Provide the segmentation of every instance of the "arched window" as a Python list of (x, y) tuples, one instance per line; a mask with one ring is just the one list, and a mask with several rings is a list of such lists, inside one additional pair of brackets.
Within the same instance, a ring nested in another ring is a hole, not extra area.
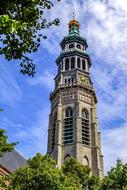
[(71, 69), (74, 69), (75, 67), (75, 57), (72, 57), (71, 60)]
[(89, 146), (90, 144), (90, 131), (89, 116), (89, 112), (85, 109), (83, 109), (82, 112), (82, 143)]
[(85, 70), (86, 70), (85, 60), (83, 58), (82, 63), (82, 69)]
[(66, 145), (72, 143), (73, 143), (73, 109), (71, 107), (67, 107), (65, 111), (64, 127), (63, 130), (63, 143)]
[(82, 112), (82, 118), (87, 119), (89, 119), (89, 114), (87, 110), (85, 109), (83, 109)]
[(69, 44), (69, 49), (70, 49), (74, 48), (74, 44)]
[(68, 77), (68, 83), (72, 82), (71, 81), (70, 77), (69, 79)]
[(81, 49), (81, 45), (79, 44), (77, 44), (77, 48), (80, 49)]
[(80, 68), (81, 68), (81, 63), (80, 58), (77, 58), (77, 67)]
[(67, 161), (71, 156), (68, 154), (67, 154), (64, 159), (64, 161)]
[(65, 83), (67, 83), (67, 79), (65, 79)]
[(73, 111), (71, 107), (67, 107), (69, 108), (66, 108), (65, 115), (65, 117), (72, 117), (73, 115)]
[(65, 70), (69, 70), (69, 58), (66, 58), (65, 63)]
[(88, 166), (89, 166), (89, 161), (87, 157), (88, 156), (84, 156), (83, 161), (83, 165)]

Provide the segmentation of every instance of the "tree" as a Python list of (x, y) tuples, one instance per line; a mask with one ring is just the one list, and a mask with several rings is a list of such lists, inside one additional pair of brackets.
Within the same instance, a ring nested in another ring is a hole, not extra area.
[(64, 174), (70, 178), (70, 177), (74, 177), (73, 178), (75, 182), (75, 184), (76, 182), (78, 186), (80, 185), (83, 189), (87, 188), (89, 179), (90, 177), (90, 168), (88, 166), (84, 166), (77, 161), (77, 159), (71, 157), (71, 158), (68, 159), (65, 163), (62, 168)]
[(8, 137), (5, 135), (6, 131), (5, 130), (0, 128), (0, 156), (4, 155), (3, 154), (3, 153), (11, 151), (15, 148), (13, 147), (18, 143), (8, 143), (7, 140)]
[(23, 167), (19, 169), (8, 177), (8, 181), (10, 182), (9, 186), (6, 187), (6, 190), (81, 190), (81, 188), (75, 183), (74, 182), (72, 177), (68, 178), (68, 177), (64, 175), (63, 171), (60, 169), (55, 167), (55, 162), (51, 157), (47, 155), (43, 156), (39, 153), (37, 153), (37, 155), (28, 161), (28, 166)]
[(0, 54), (5, 56), (5, 57), (8, 61), (13, 59), (18, 60), (20, 60), (21, 72), (21, 73), (31, 75), (29, 76), (33, 76), (36, 72), (35, 64), (34, 64), (32, 59), (29, 57), (29, 53), (30, 54), (37, 51), (40, 45), (41, 40), (47, 38), (47, 36), (43, 35), (43, 30), (48, 28), (53, 25), (59, 25), (59, 19), (56, 19), (52, 21), (48, 21), (48, 19), (44, 16), (45, 10), (50, 9), (54, 6), (51, 0), (0, 0), (0, 39), (1, 43), (0, 48)]
[(100, 177), (96, 176), (91, 176), (88, 180), (88, 184), (87, 182), (88, 186), (87, 185), (88, 189), (89, 190), (100, 190), (100, 181), (101, 183)]
[(107, 176), (102, 180), (102, 184), (100, 189), (103, 190), (127, 190), (127, 164), (123, 164), (121, 160), (118, 159), (116, 165), (116, 167), (111, 168), (111, 170), (109, 171)]

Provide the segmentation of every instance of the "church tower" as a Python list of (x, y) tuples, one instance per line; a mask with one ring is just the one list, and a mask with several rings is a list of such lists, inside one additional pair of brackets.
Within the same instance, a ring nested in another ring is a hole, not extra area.
[(90, 56), (87, 54), (86, 50), (88, 46), (85, 38), (81, 37), (79, 32), (80, 26), (79, 22), (73, 18), (69, 24), (69, 34), (65, 37), (60, 44), (62, 50), (59, 56), (56, 61), (58, 68), (58, 72), (55, 78), (55, 87), (54, 91), (50, 94), (51, 108), (51, 112), (49, 118), (48, 141), (48, 152), (57, 162), (57, 166), (61, 167), (62, 164), (70, 157), (75, 157), (81, 164), (86, 165), (90, 167), (92, 171), (92, 175), (103, 177), (103, 157), (101, 151), (100, 133), (98, 130), (98, 120), (96, 110), (96, 106), (97, 100), (93, 85), (90, 78), (89, 69), (91, 66)]

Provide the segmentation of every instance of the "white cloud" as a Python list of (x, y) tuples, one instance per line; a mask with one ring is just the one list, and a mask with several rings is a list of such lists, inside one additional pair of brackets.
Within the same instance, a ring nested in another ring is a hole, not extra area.
[[(90, 52), (93, 64), (91, 71), (92, 71), (92, 76), (98, 96), (98, 112), (102, 130), (103, 132), (103, 144), (105, 165), (106, 171), (113, 163), (119, 157), (127, 162), (127, 158), (126, 149), (127, 149), (126, 136), (127, 129), (126, 125), (117, 127), (113, 126), (109, 129), (108, 123), (116, 119), (123, 119), (126, 124), (127, 122), (127, 103), (126, 99), (127, 95), (127, 52), (127, 4), (126, 0), (110, 0), (106, 1), (96, 0), (87, 0), (83, 1), (75, 0), (65, 0), (56, 4), (53, 10), (49, 14), (49, 18), (51, 19), (59, 17), (61, 21), (60, 27), (52, 27), (52, 29), (47, 31), (48, 39), (42, 42), (42, 46), (55, 56), (59, 54), (60, 49), (59, 44), (63, 37), (68, 34), (68, 28), (67, 26), (69, 21), (72, 17), (73, 10), (75, 10), (75, 14), (81, 25), (81, 34), (86, 37), (89, 47), (88, 51)], [(21, 126), (19, 128), (16, 134), (18, 139), (27, 139), (30, 143), (25, 143), (25, 149), (29, 151), (31, 145), (34, 150), (42, 151), (41, 146), (46, 147), (46, 141), (45, 136), (48, 124), (48, 111), (44, 112), (44, 109), (40, 115), (40, 119), (37, 119), (35, 125), (31, 126), (24, 131), (20, 130)], [(14, 101), (19, 101), (22, 93), (15, 79), (5, 69), (0, 73), (4, 73), (0, 81), (0, 98), (10, 103)], [(27, 80), (30, 85), (38, 85), (48, 87), (49, 90), (53, 89), (54, 83), (53, 78), (54, 78), (53, 74), (46, 70), (42, 75), (36, 78)], [(107, 127), (103, 129), (103, 123)], [(7, 76), (9, 80), (5, 80)], [(43, 141), (45, 145), (42, 145)]]
[(126, 155), (127, 145), (126, 137), (127, 131), (127, 125), (123, 125), (125, 126), (120, 126), (117, 128), (108, 129), (103, 131), (103, 136), (102, 140), (103, 144), (103, 150), (105, 157), (104, 156), (105, 161), (106, 171), (109, 171), (111, 166), (114, 166), (118, 158), (122, 159), (122, 161), (127, 162), (127, 153)]
[[(108, 130), (110, 126), (108, 124), (113, 120), (121, 119), (127, 124), (127, 103), (126, 99), (127, 95), (127, 52), (127, 23), (127, 2), (124, 0), (119, 1), (119, 0), (114, 1), (112, 0), (105, 1), (97, 0), (88, 0), (84, 1), (74, 0), (73, 1), (65, 0), (55, 6), (55, 9), (51, 12), (50, 17), (52, 18), (59, 17), (61, 21), (61, 26), (48, 31), (48, 40), (44, 42), (44, 46), (48, 51), (54, 55), (58, 55), (59, 47), (58, 45), (64, 36), (68, 34), (67, 24), (72, 17), (72, 13), (74, 8), (77, 18), (80, 22), (81, 26), (81, 34), (86, 37), (89, 47), (88, 51), (90, 52), (93, 64), (92, 69), (92, 76), (97, 93), (98, 97), (98, 110), (99, 118), (103, 132), (103, 145), (105, 162), (105, 166), (106, 170), (113, 164), (115, 160), (119, 157), (123, 159), (127, 162), (126, 146), (127, 145), (123, 143), (125, 135), (121, 131), (127, 128), (125, 127), (119, 126), (118, 130), (112, 126), (112, 130)], [(118, 140), (119, 133), (121, 136), (121, 140), (119, 143)], [(122, 148), (115, 149), (120, 144)], [(115, 143), (112, 143), (112, 138), (114, 138)], [(60, 10), (63, 6), (64, 11)], [(107, 127), (103, 129), (103, 125)], [(110, 152), (107, 154), (108, 150)], [(112, 124), (115, 125), (115, 122)], [(112, 156), (115, 155), (115, 158)]]
[(42, 74), (40, 74), (42, 75), (33, 79), (28, 79), (28, 83), (31, 85), (39, 85), (43, 87), (45, 86), (46, 87), (51, 90), (53, 89), (54, 85), (54, 75), (48, 71), (46, 71)]
[(15, 138), (19, 139), (19, 142), (23, 143), (22, 146), (23, 149), (24, 147), (24, 153), (25, 157), (29, 157), (34, 156), (33, 153), (36, 154), (38, 152), (42, 152), (40, 153), (45, 154), (47, 150), (46, 151), (47, 146), (47, 142), (48, 130), (47, 125), (48, 127), (48, 122), (49, 110), (48, 106), (45, 108), (44, 108), (37, 113), (35, 121), (32, 126), (27, 126), (24, 131), (22, 130), (18, 130), (16, 134), (15, 133)]

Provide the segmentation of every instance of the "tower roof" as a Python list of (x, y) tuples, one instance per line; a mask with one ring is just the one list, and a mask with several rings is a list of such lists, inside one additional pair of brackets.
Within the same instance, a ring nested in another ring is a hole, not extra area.
[(79, 35), (79, 33), (80, 23), (74, 18), (69, 22), (68, 27), (69, 25), (69, 35)]
[(71, 19), (68, 25), (69, 27), (69, 34), (66, 36), (64, 38), (61, 42), (60, 45), (62, 49), (64, 48), (65, 44), (72, 42), (78, 42), (84, 45), (85, 45), (85, 50), (88, 46), (86, 40), (86, 39), (80, 36), (80, 30), (79, 32), (80, 27), (80, 23), (76, 20), (74, 16), (73, 15), (73, 19)]

